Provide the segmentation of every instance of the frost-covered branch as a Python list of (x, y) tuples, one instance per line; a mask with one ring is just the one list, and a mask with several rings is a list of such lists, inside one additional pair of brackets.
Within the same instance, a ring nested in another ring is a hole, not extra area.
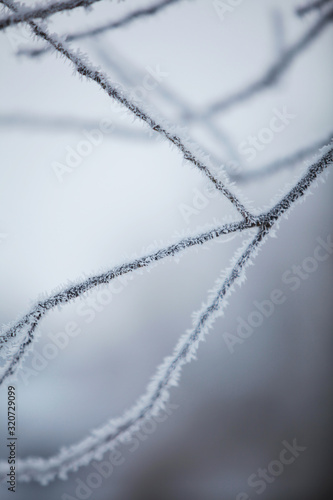
[[(299, 40), (288, 49), (284, 51), (279, 60), (274, 64), (257, 80), (243, 89), (234, 93), (227, 97), (209, 106), (207, 110), (201, 114), (204, 116), (210, 116), (230, 108), (241, 103), (259, 93), (277, 82), (301, 53), (311, 44), (328, 25), (333, 19), (333, 7), (324, 14), (321, 17)], [(201, 115), (197, 115), (195, 119), (201, 119)]]
[(330, 3), (332, 3), (332, 0), (317, 0), (310, 2), (307, 4), (297, 7), (296, 12), (299, 16), (302, 16), (314, 10), (316, 10), (320, 9)]
[[(57, 38), (54, 34), (50, 35), (47, 31), (45, 27), (30, 20), (28, 23), (35, 35), (47, 42), (59, 53), (71, 62), (78, 73), (93, 81), (99, 85), (110, 97), (123, 106), (137, 118), (147, 124), (150, 129), (158, 133), (179, 150), (182, 154), (185, 160), (196, 166), (233, 205), (240, 214), (246, 219), (252, 220), (252, 216), (238, 199), (223, 183), (213, 176), (208, 165), (208, 157), (205, 161), (199, 158), (200, 152), (193, 153), (191, 146), (183, 140), (166, 125), (161, 125), (160, 120), (156, 119), (141, 106), (137, 105), (127, 97), (123, 89), (112, 84), (104, 74), (88, 62), (86, 56), (73, 51)], [(3, 3), (12, 10), (17, 11), (16, 3), (11, 0), (2, 0)]]
[[(68, 42), (79, 40), (79, 39), (92, 37), (103, 33), (107, 31), (119, 28), (129, 24), (138, 19), (156, 14), (168, 6), (177, 3), (182, 0), (163, 0), (155, 4), (145, 7), (139, 8), (136, 10), (115, 21), (110, 21), (93, 28), (70, 33), (65, 35), (65, 41)], [(38, 49), (28, 49), (26, 48), (18, 51), (18, 55), (26, 55), (34, 57), (38, 56), (50, 50), (50, 47), (46, 46)]]
[(40, 18), (46, 18), (54, 14), (74, 9), (78, 7), (89, 7), (93, 4), (98, 2), (102, 0), (61, 0), (59, 1), (51, 2), (45, 5), (37, 5), (32, 8), (23, 7), (23, 6), (18, 9), (16, 14), (7, 16), (7, 17), (0, 19), (0, 30), (20, 23), (29, 21), (33, 19)]
[(201, 245), (218, 237), (252, 228), (258, 225), (256, 221), (243, 221), (226, 224), (196, 236), (185, 238), (174, 244), (168, 246), (157, 251), (116, 267), (104, 273), (90, 277), (85, 280), (72, 285), (53, 295), (42, 301), (37, 302), (35, 306), (24, 316), (13, 325), (5, 330), (0, 337), (0, 351), (4, 349), (4, 355), (10, 358), (9, 362), (0, 371), (0, 385), (11, 375), (15, 372), (27, 349), (33, 339), (33, 335), (37, 325), (47, 312), (59, 306), (63, 305), (72, 301), (98, 286), (107, 284), (120, 276), (148, 267), (154, 263), (171, 256), (173, 256), (187, 249), (197, 245)]

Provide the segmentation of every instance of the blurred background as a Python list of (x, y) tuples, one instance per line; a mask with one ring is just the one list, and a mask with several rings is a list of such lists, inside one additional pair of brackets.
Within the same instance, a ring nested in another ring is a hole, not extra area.
[[(119, 465), (94, 489), (86, 482), (94, 467), (83, 467), (66, 481), (57, 480), (44, 487), (34, 483), (18, 483), (15, 499), (178, 500), (318, 499), (330, 491), (332, 396), (331, 391), (333, 254), (305, 274), (319, 241), (332, 239), (332, 174), (280, 224), (276, 238), (269, 238), (247, 273), (247, 282), (232, 295), (224, 316), (217, 320), (205, 343), (200, 344), (198, 359), (184, 368), (179, 386), (171, 391), (169, 415), (161, 422), (143, 428), (130, 446), (119, 447)], [(0, 199), (0, 317), (2, 326), (29, 310), (32, 303), (69, 282), (82, 279), (211, 226), (239, 218), (231, 204), (213, 193), (206, 179), (165, 142), (148, 133), (147, 128), (119, 108), (94, 83), (77, 76), (67, 61), (50, 52), (31, 58), (25, 51), (44, 47), (21, 25), (0, 32), (1, 80), (0, 132), (1, 136)], [(158, 117), (182, 129), (211, 158), (217, 175), (222, 175), (222, 165), (227, 167), (241, 198), (256, 214), (271, 205), (304, 171), (312, 153), (267, 173), (267, 165), (313, 147), (313, 153), (332, 136), (333, 28), (328, 23), (294, 58), (277, 79), (254, 93), (205, 119), (205, 109), (259, 80), (277, 61), (286, 61), (291, 48), (325, 16), (325, 8), (298, 17), (294, 0), (256, 0), (219, 2), (179, 0), (153, 14), (95, 36), (72, 41), (72, 46), (88, 54), (89, 59)], [(180, 335), (191, 326), (191, 313), (199, 309), (215, 281), (229, 264), (235, 250), (253, 233), (245, 232), (198, 247), (175, 259), (166, 259), (150, 270), (124, 277), (45, 317), (40, 325), (38, 340), (14, 383), (17, 389), (19, 456), (51, 456), (61, 448), (83, 439), (88, 432), (128, 409), (144, 391), (157, 366), (170, 354)], [(50, 30), (61, 35), (92, 28), (152, 4), (154, 0), (117, 2), (104, 0), (87, 11), (81, 8), (46, 20)], [(278, 459), (286, 441), (291, 443), (307, 448), (277, 476), (270, 475), (262, 493), (248, 483), (249, 477)], [(236, 335), (240, 322), (247, 322), (276, 288), (286, 299), (241, 342), (230, 348), (226, 334)], [(243, 153), (250, 136), (268, 138), (262, 132), (283, 109), (291, 116), (282, 131), (263, 141), (253, 155)], [(1, 459), (6, 459), (6, 412), (7, 384), (1, 388)], [(77, 332), (62, 349), (53, 346), (73, 321)], [(302, 266), (304, 275), (293, 291), (294, 266)], [(2, 485), (1, 498), (11, 498), (11, 493)], [(102, 131), (101, 122), (114, 125)], [(260, 174), (249, 178), (254, 169)]]

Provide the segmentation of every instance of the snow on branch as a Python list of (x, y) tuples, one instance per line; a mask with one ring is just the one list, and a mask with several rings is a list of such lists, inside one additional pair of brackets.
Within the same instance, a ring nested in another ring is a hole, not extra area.
[(39, 18), (46, 18), (56, 13), (62, 12), (74, 9), (78, 7), (84, 7), (86, 8), (97, 2), (102, 0), (61, 0), (59, 1), (51, 2), (46, 5), (37, 5), (30, 9), (26, 7), (21, 7), (17, 9), (17, 13), (13, 15), (8, 16), (4, 18), (0, 19), (0, 30), (14, 25), (34, 19)]

